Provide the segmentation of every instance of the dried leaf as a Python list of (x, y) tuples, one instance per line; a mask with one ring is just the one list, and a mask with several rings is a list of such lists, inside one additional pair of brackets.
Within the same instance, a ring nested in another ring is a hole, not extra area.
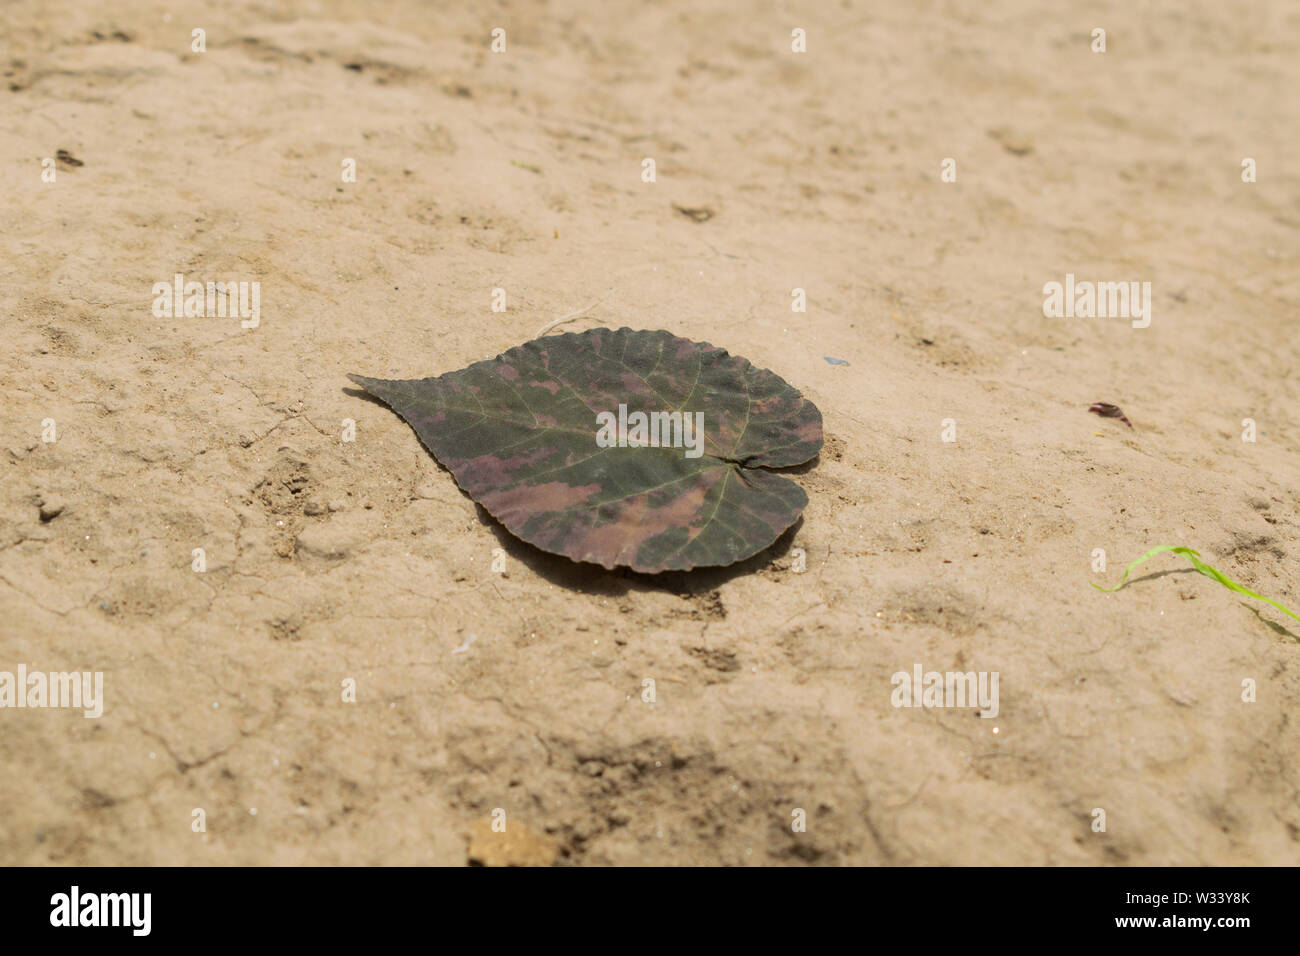
[[(808, 499), (797, 483), (766, 469), (799, 465), (817, 456), (823, 442), (820, 410), (781, 378), (719, 348), (658, 331), (623, 330), (598, 329), (536, 339), (492, 359), (434, 378), (394, 381), (348, 376), (404, 417), (437, 460), (450, 470), (461, 487), (518, 537), (546, 551), (610, 568), (624, 566), (649, 573), (733, 564), (766, 549), (798, 518)], [(626, 444), (648, 438), (634, 427), (636, 413), (665, 415), (657, 421), (666, 446)], [(624, 442), (607, 448), (597, 443), (601, 437)]]
[(1089, 411), (1103, 417), (1117, 418), (1132, 428), (1132, 424), (1117, 405), (1101, 402), (1091, 404)]

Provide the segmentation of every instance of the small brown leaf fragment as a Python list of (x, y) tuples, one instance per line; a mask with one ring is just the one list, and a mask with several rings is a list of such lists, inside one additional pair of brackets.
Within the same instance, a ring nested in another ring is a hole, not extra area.
[(707, 207), (684, 207), (673, 203), (673, 209), (683, 215), (698, 223), (702, 223), (707, 221), (714, 217), (715, 211)]
[(1089, 411), (1102, 417), (1115, 418), (1119, 419), (1129, 427), (1133, 428), (1132, 424), (1119, 407), (1113, 404), (1101, 402), (1097, 402), (1090, 406)]
[(1031, 154), (1034, 150), (1033, 144), (1029, 141), (1028, 137), (1007, 127), (1003, 126), (988, 130), (988, 135), (996, 141), (1009, 153), (1016, 156), (1023, 156)]

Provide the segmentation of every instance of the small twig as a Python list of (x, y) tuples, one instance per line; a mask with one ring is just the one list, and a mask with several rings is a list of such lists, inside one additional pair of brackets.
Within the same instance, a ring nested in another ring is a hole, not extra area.
[(225, 154), (228, 155), (246, 146), (259, 141), (265, 138), (266, 134), (258, 136), (254, 136), (246, 139), (239, 143), (232, 146), (225, 151)]
[(534, 338), (539, 338), (552, 329), (559, 325), (572, 320), (581, 316), (597, 306), (612, 294), (613, 288), (611, 287), (604, 296), (585, 307), (549, 322), (540, 329), (535, 334)]
[(814, 608), (825, 605), (825, 601), (820, 601), (797, 612), (786, 619), (776, 630), (779, 630), (796, 618)]

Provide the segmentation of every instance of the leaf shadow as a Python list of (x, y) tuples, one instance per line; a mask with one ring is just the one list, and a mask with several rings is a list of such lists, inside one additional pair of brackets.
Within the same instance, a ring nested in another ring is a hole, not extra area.
[(607, 569), (599, 564), (575, 561), (561, 555), (550, 554), (516, 537), (481, 505), (474, 502), (478, 517), (491, 531), (506, 555), (549, 583), (570, 590), (606, 596), (620, 597), (631, 591), (643, 592), (652, 591), (667, 592), (686, 596), (707, 593), (736, 578), (754, 573), (788, 554), (803, 523), (802, 515), (768, 547), (751, 557), (724, 567), (701, 567), (686, 571), (666, 571), (655, 574), (644, 573), (623, 567)]
[[(1285, 626), (1264, 616), (1260, 608), (1243, 602), (1242, 606), (1252, 613), (1265, 626), (1279, 636), (1287, 638), (1296, 643), (1300, 643), (1300, 636), (1295, 633)], [(1189, 574), (1197, 574), (1201, 573), (1195, 568), (1179, 568), (1150, 573), (1139, 578), (1134, 578), (1125, 583), (1125, 587), (1144, 581), (1149, 581), (1170, 575)]]
[(1248, 604), (1243, 604), (1243, 606), (1258, 618), (1262, 624), (1279, 636), (1285, 637), (1290, 639), (1296, 643), (1300, 643), (1300, 637), (1285, 626), (1270, 619), (1264, 616), (1259, 608)]
[(1126, 588), (1140, 582), (1151, 581), (1171, 575), (1197, 574), (1201, 573), (1194, 568), (1176, 568), (1151, 573), (1136, 577), (1131, 578), (1122, 586)]
[(358, 387), (342, 387), (343, 393), (351, 397), (364, 399), (383, 408), (389, 409), (390, 407), (386, 402), (362, 388)]
[(809, 460), (799, 465), (783, 467), (778, 469), (764, 469), (770, 471), (775, 474), (792, 475), (804, 475), (809, 473), (820, 464), (821, 458), (820, 453)]

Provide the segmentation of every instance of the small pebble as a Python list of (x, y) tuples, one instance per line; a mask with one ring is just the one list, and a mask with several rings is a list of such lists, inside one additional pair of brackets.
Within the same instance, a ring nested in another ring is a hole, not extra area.
[(63, 499), (52, 496), (43, 499), (40, 503), (39, 508), (39, 514), (41, 522), (48, 522), (63, 513), (66, 507), (66, 503)]

